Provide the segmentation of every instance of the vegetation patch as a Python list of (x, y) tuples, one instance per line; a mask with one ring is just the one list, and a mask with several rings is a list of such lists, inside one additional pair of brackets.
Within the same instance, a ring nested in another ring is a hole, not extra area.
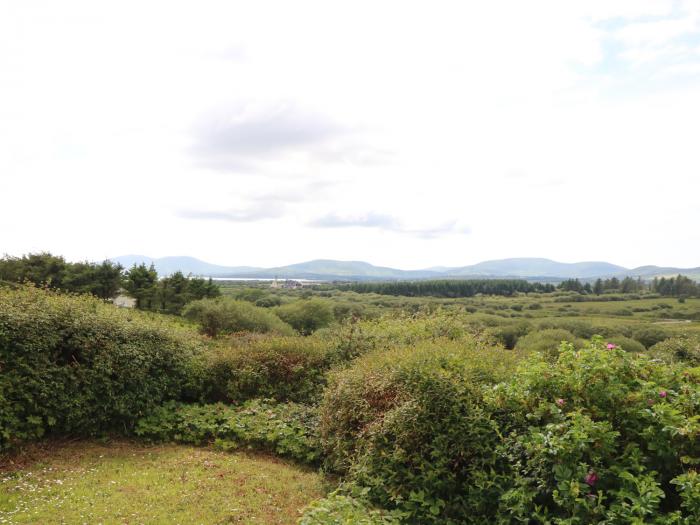
[(14, 524), (29, 523), (53, 524), (76, 523), (100, 523), (199, 524), (206, 523), (295, 524), (302, 508), (325, 492), (323, 479), (318, 475), (270, 456), (225, 453), (208, 448), (168, 445), (149, 446), (123, 441), (106, 444), (79, 441), (73, 443), (46, 447), (22, 468), (0, 471), (0, 523)]

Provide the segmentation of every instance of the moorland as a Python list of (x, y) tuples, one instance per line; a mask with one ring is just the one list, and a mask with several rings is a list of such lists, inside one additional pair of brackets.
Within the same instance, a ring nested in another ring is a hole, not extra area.
[[(174, 273), (163, 277), (145, 264), (125, 269), (114, 263), (69, 263), (47, 253), (0, 261), (0, 523), (376, 523), (696, 524), (700, 522), (700, 287), (690, 278), (569, 280), (541, 284), (518, 279), (324, 283), (286, 288), (262, 281), (216, 281)], [(109, 300), (120, 293), (135, 298), (135, 308), (118, 308)]]

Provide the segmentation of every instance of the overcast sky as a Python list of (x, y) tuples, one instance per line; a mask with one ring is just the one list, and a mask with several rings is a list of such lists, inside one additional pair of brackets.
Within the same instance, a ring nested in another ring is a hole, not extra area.
[(0, 252), (16, 255), (45, 249), (72, 259), (98, 259), (132, 253), (154, 256), (191, 255), (217, 264), (275, 266), (316, 258), (357, 260), (408, 269), (440, 265), (459, 266), (493, 258), (536, 256), (564, 261), (605, 260), (630, 267), (645, 264), (700, 266), (700, 2), (655, 0), (423, 2), (244, 1), (0, 1)]

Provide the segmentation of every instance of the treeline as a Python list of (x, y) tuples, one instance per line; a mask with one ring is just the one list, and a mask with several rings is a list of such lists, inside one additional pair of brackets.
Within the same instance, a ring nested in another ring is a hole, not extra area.
[(135, 299), (137, 308), (168, 313), (180, 313), (184, 305), (194, 300), (220, 296), (220, 288), (209, 279), (196, 278), (177, 272), (167, 277), (159, 278), (157, 272), (153, 266), (148, 267), (144, 264), (127, 269), (110, 261), (100, 263), (84, 262), (67, 262), (63, 257), (44, 252), (17, 257), (6, 256), (0, 260), (0, 280), (15, 283), (30, 282), (40, 286), (72, 293), (90, 294), (105, 300), (114, 299), (122, 290)]
[(556, 289), (552, 284), (532, 283), (525, 280), (511, 279), (484, 279), (480, 280), (437, 280), (355, 283), (343, 286), (342, 288), (360, 293), (376, 293), (385, 295), (410, 296), (416, 297), (427, 296), (450, 298), (471, 297), (480, 294), (488, 295), (511, 296), (517, 293), (552, 292)]
[(6, 256), (0, 260), (0, 280), (17, 283), (22, 282), (29, 282), (53, 289), (57, 289), (75, 293), (88, 293), (103, 299), (110, 299), (117, 295), (122, 286), (123, 272), (123, 267), (110, 261), (99, 263), (82, 262), (74, 263), (67, 262), (63, 257), (53, 255), (49, 253), (39, 253), (16, 257)]
[(206, 279), (187, 276), (178, 271), (167, 277), (159, 278), (154, 266), (147, 267), (145, 264), (135, 265), (124, 273), (123, 287), (130, 296), (136, 299), (136, 308), (175, 314), (181, 313), (183, 307), (189, 302), (200, 299), (217, 297), (221, 295), (219, 287), (210, 278)]
[(679, 297), (700, 295), (700, 285), (686, 276), (678, 275), (677, 277), (665, 278), (654, 278), (651, 282), (646, 282), (639, 278), (626, 277), (621, 280), (615, 277), (607, 279), (598, 279), (593, 283), (582, 283), (577, 279), (569, 279), (560, 283), (557, 287), (559, 290), (600, 295), (607, 293), (633, 293), (648, 292), (657, 293), (662, 296)]

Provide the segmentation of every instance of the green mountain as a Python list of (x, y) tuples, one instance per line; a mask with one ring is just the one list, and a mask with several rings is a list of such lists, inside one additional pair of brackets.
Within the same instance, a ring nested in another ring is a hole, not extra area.
[(261, 268), (246, 266), (227, 266), (212, 264), (187, 256), (152, 258), (140, 255), (126, 255), (111, 259), (127, 268), (139, 263), (154, 264), (160, 275), (169, 275), (179, 270), (186, 274), (224, 278), (262, 278), (329, 280), (404, 280), (454, 278), (524, 278), (532, 280), (553, 281), (571, 278), (590, 280), (600, 277), (605, 278), (614, 276), (620, 278), (628, 275), (645, 279), (683, 274), (700, 282), (700, 268), (684, 268), (648, 266), (631, 269), (606, 262), (588, 262), (564, 263), (542, 258), (516, 258), (486, 261), (473, 265), (461, 267), (436, 267), (420, 270), (404, 270), (378, 266), (361, 261), (344, 261), (321, 259), (272, 268)]

